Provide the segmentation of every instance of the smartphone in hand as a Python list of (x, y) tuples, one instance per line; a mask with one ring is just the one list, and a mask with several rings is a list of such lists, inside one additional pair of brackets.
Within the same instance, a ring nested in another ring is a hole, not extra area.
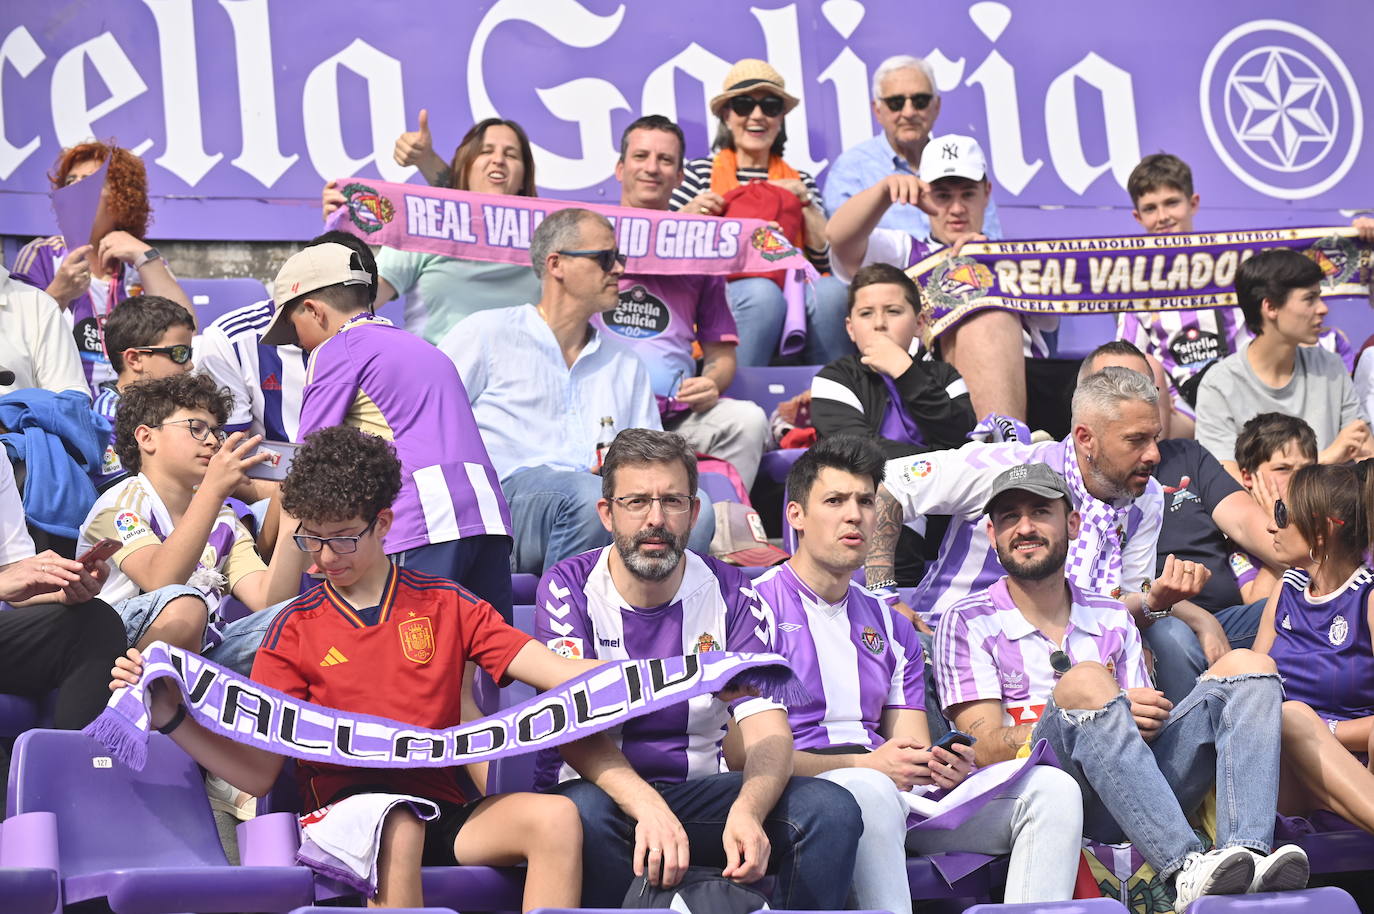
[(300, 445), (290, 442), (262, 441), (253, 455), (265, 453), (269, 455), (269, 459), (251, 467), (245, 472), (249, 478), (277, 481), (284, 480)]
[(97, 567), (114, 556), (122, 545), (118, 540), (111, 538), (104, 538), (96, 543), (89, 549), (77, 557), (77, 561), (89, 569)]
[(971, 746), (976, 742), (976, 738), (961, 731), (955, 730), (951, 730), (939, 739), (932, 748), (940, 748), (950, 752), (955, 745), (966, 745)]

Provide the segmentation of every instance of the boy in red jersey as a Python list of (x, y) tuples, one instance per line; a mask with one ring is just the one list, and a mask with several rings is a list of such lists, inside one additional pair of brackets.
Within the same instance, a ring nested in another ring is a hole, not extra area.
[[(390, 718), (427, 728), (444, 729), (461, 724), (460, 689), (465, 661), (471, 659), (498, 681), (514, 678), (544, 690), (586, 671), (593, 663), (562, 658), (503, 622), (493, 608), (452, 581), (392, 565), (382, 542), (392, 522), (391, 504), (401, 486), (401, 465), (390, 442), (341, 425), (310, 434), (282, 486), (283, 509), (298, 522), (295, 545), (313, 555), (326, 580), (284, 609), (267, 633), (253, 666), (253, 679), (292, 696), (329, 707)], [(576, 808), (567, 798), (523, 793), (474, 798), (466, 796), (450, 768), (366, 769), (300, 761), (297, 770), (306, 811), (315, 810), (359, 793), (402, 794), (428, 799), (439, 808), (440, 817), (424, 823), (403, 803), (385, 816), (376, 868), (376, 907), (422, 906), (421, 865), (509, 865), (528, 860), (523, 909), (577, 906), (581, 888), (581, 828)], [(203, 766), (241, 789), (262, 796), (272, 787), (284, 758), (212, 733), (181, 714), (175, 689), (153, 685), (151, 720)], [(112, 689), (139, 681), (141, 655), (132, 650), (116, 662)]]

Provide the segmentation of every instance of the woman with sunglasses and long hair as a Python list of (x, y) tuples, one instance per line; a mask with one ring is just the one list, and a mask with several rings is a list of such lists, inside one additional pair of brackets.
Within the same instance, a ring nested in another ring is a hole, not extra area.
[[(787, 92), (780, 73), (763, 60), (744, 59), (734, 65), (725, 78), (722, 92), (711, 100), (710, 109), (719, 119), (712, 157), (684, 161), (684, 180), (673, 194), (670, 208), (691, 214), (752, 216), (776, 221), (793, 244), (803, 248), (809, 260), (822, 274), (830, 271), (829, 246), (825, 232), (828, 216), (813, 176), (790, 165), (782, 158), (786, 140), (785, 117), (800, 101)], [(787, 309), (781, 286), (770, 274), (732, 278), (727, 285), (727, 296), (738, 327), (739, 343), (736, 354), (739, 365), (767, 365), (778, 348)], [(807, 291), (806, 309), (807, 339), (801, 356), (808, 364), (824, 364), (855, 351), (844, 329), (847, 306), (846, 285), (833, 277), (825, 276)], [(760, 180), (782, 192), (773, 199), (753, 197), (748, 203), (734, 191)]]
[(110, 143), (90, 141), (63, 150), (48, 178), (55, 191), (86, 179), (109, 163), (89, 238), (68, 239), (58, 235), (33, 240), (21, 249), (12, 266), (13, 275), (44, 290), (59, 304), (75, 338), (83, 369), (93, 397), (99, 393), (99, 385), (117, 379), (104, 345), (104, 325), (114, 308), (131, 296), (145, 294), (161, 296), (180, 305), (194, 318), (194, 308), (158, 251), (144, 240), (151, 220), (146, 169), (141, 159), (130, 151)]
[[(542, 291), (530, 265), (506, 264), (382, 248), (377, 254), (378, 288), (375, 304), (378, 308), (395, 298), (405, 296), (404, 328), (436, 344), (454, 324), (476, 311), (538, 301)], [(449, 163), (434, 151), (426, 110), (421, 110), (417, 130), (404, 133), (397, 140), (393, 158), (400, 165), (417, 167), (432, 186), (490, 194), (536, 197), (535, 166), (531, 145), (525, 131), (514, 121), (491, 117), (474, 124), (463, 137)], [(346, 201), (335, 181), (328, 182), (322, 194), (323, 213), (326, 217)]]
[(1370, 496), (1374, 496), (1368, 461), (1358, 467), (1312, 464), (1293, 473), (1285, 498), (1274, 498), (1261, 478), (1261, 499), (1273, 502), (1271, 531), (1279, 558), (1290, 566), (1266, 607), (1253, 649), (1272, 656), (1284, 681), (1282, 768), (1279, 811), (1292, 816), (1325, 810), (1374, 833), (1374, 775), (1368, 766), (1374, 739), (1374, 646), (1370, 645), (1374, 621), (1374, 571), (1368, 564)]

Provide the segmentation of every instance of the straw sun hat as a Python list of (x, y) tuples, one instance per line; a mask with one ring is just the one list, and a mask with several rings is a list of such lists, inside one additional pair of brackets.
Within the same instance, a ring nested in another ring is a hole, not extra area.
[(711, 99), (709, 109), (718, 117), (723, 117), (724, 108), (731, 98), (747, 94), (761, 88), (772, 91), (784, 100), (783, 115), (787, 114), (799, 104), (799, 100), (785, 91), (783, 76), (767, 62), (757, 59), (744, 59), (739, 61), (730, 69), (723, 83), (723, 91)]

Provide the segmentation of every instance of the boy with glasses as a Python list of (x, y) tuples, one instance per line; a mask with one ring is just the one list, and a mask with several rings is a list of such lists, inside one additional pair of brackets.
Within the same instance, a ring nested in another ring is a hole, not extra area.
[[(296, 596), (305, 564), (299, 550), (276, 548), (270, 567), (258, 555), (252, 537), (225, 499), (246, 480), (247, 469), (269, 458), (254, 452), (261, 439), (237, 433), (226, 438), (222, 428), (229, 406), (229, 396), (208, 377), (185, 372), (129, 385), (123, 392), (115, 427), (116, 456), (130, 475), (105, 492), (89, 512), (79, 534), (83, 550), (109, 537), (121, 546), (109, 561), (109, 576), (100, 594), (122, 617), (130, 645), (141, 648), (158, 639), (200, 653), (212, 660), (246, 675), (272, 614), (261, 612)], [(249, 616), (227, 624), (219, 616), (220, 603), (231, 595), (253, 612)]]
[(161, 296), (139, 295), (128, 299), (111, 314), (104, 327), (104, 346), (117, 379), (98, 384), (93, 409), (111, 422), (110, 440), (104, 452), (99, 470), (92, 477), (97, 489), (102, 490), (127, 474), (116, 453), (114, 426), (121, 396), (130, 385), (142, 381), (182, 374), (192, 369), (192, 338), (195, 331), (194, 319), (181, 304)]

